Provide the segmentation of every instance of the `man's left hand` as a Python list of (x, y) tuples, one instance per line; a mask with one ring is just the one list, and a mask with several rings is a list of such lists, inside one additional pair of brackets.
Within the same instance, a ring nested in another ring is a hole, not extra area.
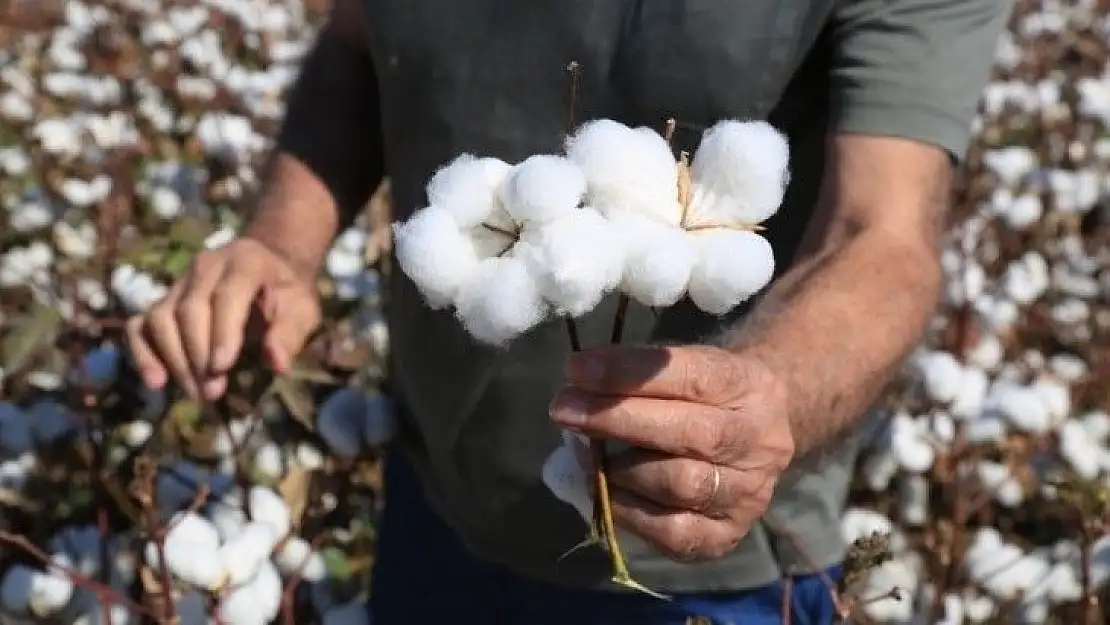
[(575, 353), (568, 364), (568, 387), (555, 398), (550, 415), (561, 426), (592, 437), (622, 441), (633, 447), (613, 457), (607, 468), (616, 523), (648, 541), (670, 557), (683, 562), (717, 558), (731, 551), (763, 514), (771, 498), (777, 480), (790, 463), (794, 453), (785, 386), (758, 357), (704, 346), (670, 347), (611, 346)]

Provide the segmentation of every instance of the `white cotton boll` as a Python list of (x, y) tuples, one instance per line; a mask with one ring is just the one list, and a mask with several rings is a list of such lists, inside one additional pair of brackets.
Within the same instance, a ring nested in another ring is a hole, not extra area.
[(963, 367), (953, 354), (943, 351), (929, 351), (920, 355), (916, 361), (918, 370), (923, 379), (925, 390), (930, 399), (936, 402), (945, 403), (953, 401), (959, 393), (963, 375)]
[(977, 625), (987, 622), (996, 615), (997, 606), (995, 601), (990, 597), (986, 595), (974, 594), (969, 591), (964, 594), (963, 602), (964, 608), (964, 615), (969, 622)]
[(277, 537), (283, 537), (291, 531), (292, 521), (288, 506), (279, 494), (269, 488), (261, 486), (255, 486), (250, 489), (248, 497), (249, 507), (253, 521), (268, 524), (272, 529)]
[(616, 288), (620, 282), (624, 266), (624, 251), (609, 221), (592, 209), (580, 209), (568, 214), (557, 220), (534, 227), (526, 227), (513, 254), (527, 264), (529, 274), (535, 276), (540, 293), (552, 306), (558, 314), (578, 317), (592, 310), (608, 292)]
[(260, 446), (256, 451), (253, 458), (253, 467), (254, 471), (266, 479), (273, 480), (280, 479), (284, 473), (284, 456), (281, 447), (271, 442), (269, 442)]
[(658, 133), (647, 127), (634, 129), (609, 119), (599, 119), (583, 123), (568, 140), (566, 148), (567, 157), (580, 167), (586, 177), (588, 202), (608, 217), (627, 213), (651, 218), (673, 226), (680, 224), (681, 212), (677, 197), (678, 168), (675, 158), (667, 141)]
[[(226, 579), (217, 549), (213, 545), (191, 541), (184, 538), (172, 540), (167, 538), (163, 547), (166, 565), (174, 577), (183, 582), (202, 589), (213, 590), (221, 585)], [(156, 544), (148, 541), (144, 549), (144, 556), (148, 565), (157, 570), (162, 569)]]
[(488, 219), (497, 206), (497, 193), (511, 169), (510, 165), (496, 158), (478, 157), (468, 154), (459, 156), (432, 175), (425, 188), (430, 205), (440, 207), (449, 214), (461, 229), (473, 228)]
[(1059, 423), (1071, 414), (1071, 395), (1068, 385), (1050, 376), (1041, 376), (1032, 382), (1030, 388), (1046, 408), (1049, 417), (1052, 423)]
[(253, 590), (253, 595), (257, 602), (256, 608), (261, 614), (265, 622), (270, 622), (278, 615), (281, 606), (282, 590), (282, 578), (272, 562), (266, 561), (260, 565), (256, 574), (245, 585)]
[(588, 524), (593, 518), (593, 499), (591, 493), (590, 475), (584, 469), (578, 459), (576, 449), (586, 444), (579, 436), (568, 431), (562, 431), (562, 443), (552, 451), (543, 464), (541, 472), (542, 481), (557, 498), (573, 507)]
[(881, 534), (892, 534), (894, 530), (894, 525), (890, 518), (873, 510), (853, 507), (846, 510), (841, 517), (841, 534), (845, 542), (852, 543), (861, 538), (869, 536), (877, 532)]
[(224, 504), (218, 504), (213, 506), (208, 516), (219, 535), (221, 543), (229, 542), (241, 533), (246, 525), (247, 519), (244, 511), (235, 506)]
[(1036, 154), (1030, 148), (1014, 146), (1005, 148), (988, 150), (983, 153), (983, 164), (998, 177), (1006, 185), (1015, 186), (1038, 166), (1039, 161)]
[(15, 456), (26, 453), (32, 450), (34, 446), (31, 417), (16, 405), (9, 402), (0, 402), (0, 450), (4, 455)]
[(430, 307), (437, 309), (446, 307), (454, 301), (463, 285), (472, 278), (477, 269), (478, 259), (473, 241), (462, 231), (447, 211), (434, 205), (417, 212), (405, 222), (393, 226), (395, 252), (400, 267), (418, 288)]
[[(870, 571), (860, 595), (869, 599), (861, 604), (861, 608), (870, 618), (880, 622), (909, 622), (915, 612), (915, 601), (911, 593), (919, 584), (919, 573), (917, 563), (911, 558), (903, 556), (884, 562)], [(890, 596), (890, 591), (896, 587), (901, 591), (898, 597)]]
[(499, 257), (482, 261), (475, 276), (460, 293), (457, 304), (457, 315), (467, 332), (478, 341), (497, 346), (525, 332), (540, 323), (546, 316), (548, 308), (539, 291), (536, 279), (523, 260), (511, 257)]
[(1106, 440), (1110, 433), (1110, 414), (1103, 412), (1091, 412), (1079, 418), (1079, 421), (1083, 426), (1085, 430), (1091, 438), (1101, 442)]
[(935, 459), (935, 449), (924, 439), (915, 422), (910, 415), (904, 412), (899, 412), (891, 419), (889, 437), (891, 450), (901, 467), (907, 472), (916, 474), (925, 472), (931, 467)]
[(334, 607), (324, 612), (322, 616), (321, 625), (370, 625), (368, 608), (361, 602), (357, 601), (353, 601), (339, 606)]
[(1044, 211), (1040, 196), (1029, 193), (1025, 193), (1014, 199), (1001, 216), (1008, 227), (1015, 230), (1023, 230), (1037, 223), (1042, 217)]
[(789, 179), (789, 145), (785, 135), (766, 122), (726, 120), (716, 124), (704, 133), (691, 163), (691, 173), (695, 187), (692, 217), (695, 223), (702, 221), (734, 223), (758, 224), (772, 216), (781, 205)]
[(772, 246), (765, 238), (753, 232), (722, 229), (699, 232), (695, 239), (698, 249), (698, 259), (693, 268), (689, 286), (689, 295), (694, 304), (701, 310), (710, 314), (724, 315), (765, 287), (774, 276), (775, 262)]
[(1080, 421), (1069, 420), (1061, 425), (1059, 432), (1059, 452), (1080, 478), (1091, 480), (1098, 476), (1102, 468), (1101, 455), (1102, 449), (1096, 440), (1091, 438), (1087, 430)]
[(963, 625), (964, 621), (964, 602), (960, 595), (952, 593), (948, 593), (943, 596), (942, 601), (943, 611), (942, 618), (936, 625)]
[(64, 221), (57, 221), (52, 228), (52, 239), (59, 252), (71, 258), (79, 260), (86, 260), (92, 258), (97, 250), (98, 235), (96, 228), (92, 223), (86, 221), (76, 228)]
[(505, 209), (517, 223), (545, 223), (567, 216), (578, 208), (586, 191), (586, 181), (583, 173), (573, 161), (561, 156), (541, 154), (532, 156), (513, 167), (502, 188), (502, 201)]
[(341, 248), (333, 247), (327, 254), (325, 265), (328, 275), (334, 278), (350, 278), (361, 272), (364, 268), (363, 258), (360, 253), (347, 250)]
[(261, 599), (257, 594), (254, 586), (248, 584), (236, 587), (221, 598), (218, 605), (218, 612), (221, 620), (228, 625), (266, 625), (267, 621), (259, 607)]
[(997, 335), (989, 333), (983, 333), (976, 344), (966, 354), (967, 363), (987, 371), (993, 371), (1001, 364), (1005, 351), (1001, 341)]
[(30, 592), (27, 611), (31, 614), (42, 619), (46, 619), (62, 610), (70, 601), (74, 592), (74, 583), (63, 573), (59, 571), (42, 572), (34, 570), (31, 574)]
[(921, 475), (908, 475), (901, 483), (899, 493), (900, 512), (902, 521), (908, 525), (916, 527), (922, 526), (928, 518), (928, 505), (929, 485), (927, 479)]
[(309, 542), (298, 536), (290, 536), (275, 554), (274, 559), (276, 565), (281, 573), (288, 577), (299, 575), (301, 579), (311, 583), (323, 580), (327, 574), (325, 562), (318, 552), (314, 551)]
[(271, 524), (252, 521), (247, 523), (239, 533), (221, 546), (218, 551), (218, 559), (232, 587), (242, 584), (254, 576), (263, 562), (267, 561), (279, 538)]
[(31, 121), (34, 116), (34, 107), (24, 96), (14, 91), (8, 91), (0, 95), (0, 118), (17, 123), (25, 123)]
[(220, 541), (217, 529), (209, 520), (191, 511), (183, 511), (171, 516), (170, 529), (166, 535), (166, 542), (177, 541), (183, 541), (201, 545), (206, 545), (214, 548), (218, 546)]
[(1031, 304), (1042, 296), (1050, 285), (1048, 265), (1043, 256), (1036, 252), (1028, 252), (1019, 259), (1009, 265), (1003, 278), (1005, 291), (1013, 301), (1021, 305)]
[(985, 402), (985, 410), (994, 411), (1020, 430), (1031, 433), (1045, 433), (1053, 423), (1053, 418), (1038, 392), (1028, 387), (1009, 382), (997, 382), (991, 390)]
[(888, 450), (883, 450), (869, 455), (862, 466), (861, 471), (869, 488), (875, 492), (882, 492), (886, 491), (900, 467), (896, 456)]
[(941, 413), (933, 414), (931, 422), (931, 432), (938, 440), (945, 444), (951, 444), (955, 440), (957, 429), (955, 421), (949, 413)]
[(959, 382), (959, 387), (950, 406), (951, 415), (961, 419), (967, 419), (977, 416), (982, 410), (988, 392), (990, 381), (987, 373), (978, 367), (968, 366), (963, 368)]
[(1062, 353), (1056, 354), (1049, 358), (1048, 365), (1051, 373), (1064, 382), (1073, 384), (1079, 381), (1086, 376), (1089, 369), (1085, 361), (1081, 357), (1071, 354)]
[(649, 307), (668, 307), (680, 300), (686, 293), (692, 270), (698, 256), (694, 237), (686, 231), (649, 218), (629, 213), (618, 213), (610, 217), (612, 228), (621, 239), (625, 252), (625, 260), (620, 289), (631, 298)]
[(324, 455), (319, 449), (307, 442), (301, 441), (297, 446), (294, 453), (296, 461), (302, 468), (310, 471), (322, 468), (325, 462)]
[(30, 233), (41, 229), (51, 224), (55, 218), (54, 213), (50, 206), (42, 202), (31, 201), (20, 204), (9, 212), (8, 220), (13, 230), (22, 233)]

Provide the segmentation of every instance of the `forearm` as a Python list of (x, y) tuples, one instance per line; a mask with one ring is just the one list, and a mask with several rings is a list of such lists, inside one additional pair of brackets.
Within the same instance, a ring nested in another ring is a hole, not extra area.
[(307, 277), (316, 274), (338, 230), (350, 223), (367, 201), (382, 178), (384, 172), (377, 87), (371, 58), (365, 45), (356, 3), (340, 1), (335, 4), (332, 17), (303, 63), (300, 76), (289, 97), (286, 116), (265, 179), (261, 196), (243, 234), (262, 241), (286, 257)]
[(947, 162), (942, 158), (923, 157), (922, 162), (901, 162), (901, 168), (919, 171), (912, 181), (890, 179), (886, 184), (870, 182), (883, 177), (886, 167), (900, 168), (897, 158), (889, 165), (871, 164), (871, 159), (891, 158), (880, 148), (840, 145), (840, 151), (852, 151), (833, 158), (817, 221), (809, 230), (798, 263), (771, 287), (750, 318), (728, 339), (731, 346), (762, 358), (789, 388), (791, 423), (799, 456), (831, 440), (856, 424), (921, 336), (939, 294), (942, 277), (936, 240), (947, 197)]

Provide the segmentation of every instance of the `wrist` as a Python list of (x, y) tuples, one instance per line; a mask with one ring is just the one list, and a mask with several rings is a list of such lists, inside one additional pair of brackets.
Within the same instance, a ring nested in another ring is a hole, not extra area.
[(256, 228), (252, 222), (245, 230), (240, 238), (248, 240), (263, 247), (269, 252), (281, 260), (295, 275), (298, 279), (306, 283), (313, 283), (322, 266), (321, 254), (312, 254), (302, 249), (295, 242), (291, 242), (280, 236), (276, 236), (262, 228)]

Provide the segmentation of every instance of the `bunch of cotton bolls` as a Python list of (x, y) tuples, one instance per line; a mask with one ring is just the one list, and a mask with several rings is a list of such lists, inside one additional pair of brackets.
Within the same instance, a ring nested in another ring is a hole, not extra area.
[(239, 509), (217, 504), (208, 518), (192, 511), (182, 511), (172, 516), (161, 550), (153, 541), (146, 545), (144, 555), (147, 565), (161, 572), (163, 561), (176, 582), (196, 591), (219, 593), (219, 616), (230, 625), (262, 625), (272, 620), (279, 612), (283, 585), (281, 577), (297, 575), (308, 581), (318, 581), (326, 575), (324, 562), (306, 541), (290, 534), (292, 522), (288, 507), (278, 494), (267, 488), (255, 485), (247, 494), (252, 520), (246, 520)]
[(465, 329), (480, 342), (500, 345), (540, 323), (552, 314), (574, 318), (588, 313), (613, 289), (652, 308), (670, 306), (686, 295), (703, 311), (717, 315), (726, 313), (764, 287), (774, 274), (774, 260), (770, 244), (753, 230), (780, 207), (788, 178), (788, 145), (783, 135), (764, 122), (724, 121), (707, 130), (690, 166), (675, 159), (666, 138), (649, 128), (631, 128), (606, 118), (585, 123), (567, 141), (565, 155), (536, 154), (513, 166), (494, 158), (463, 155), (435, 173), (427, 185), (429, 205), (394, 227), (397, 261), (433, 309), (453, 306)]
[[(129, 533), (118, 534), (105, 540), (96, 526), (72, 526), (63, 529), (48, 542), (47, 549), (51, 556), (44, 570), (24, 565), (15, 565), (7, 569), (0, 583), (0, 613), (14, 618), (71, 622), (100, 613), (101, 607), (94, 591), (75, 585), (73, 575), (103, 579), (107, 586), (119, 592), (124, 591), (135, 580), (135, 562), (127, 546), (132, 537)], [(133, 622), (135, 616), (124, 606), (112, 606), (113, 622), (124, 624)], [(108, 570), (101, 569), (107, 555)]]

